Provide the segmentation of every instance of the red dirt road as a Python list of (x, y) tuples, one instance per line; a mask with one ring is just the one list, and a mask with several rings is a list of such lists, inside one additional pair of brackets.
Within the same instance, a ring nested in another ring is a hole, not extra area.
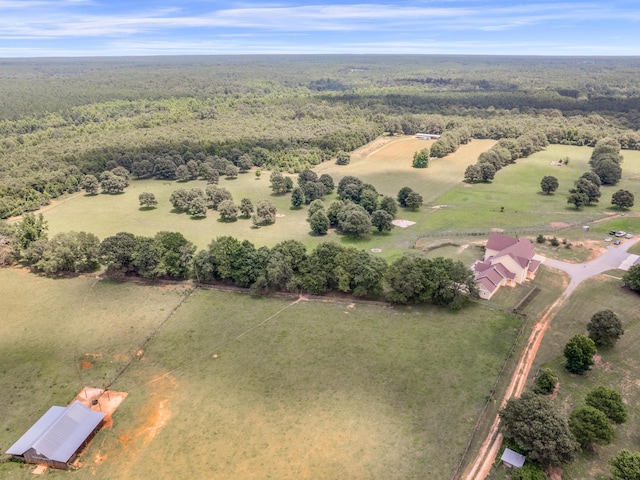
[[(513, 397), (519, 397), (523, 391), (532, 365), (544, 335), (558, 307), (562, 304), (566, 297), (566, 292), (558, 300), (545, 310), (542, 316), (534, 325), (526, 345), (520, 357), (514, 373), (501, 402), (500, 408), (504, 407), (507, 401)], [(499, 431), (500, 418), (497, 414), (490, 430), (477, 455), (472, 463), (463, 473), (461, 477), (465, 480), (483, 480), (488, 476), (502, 443), (502, 435)]]

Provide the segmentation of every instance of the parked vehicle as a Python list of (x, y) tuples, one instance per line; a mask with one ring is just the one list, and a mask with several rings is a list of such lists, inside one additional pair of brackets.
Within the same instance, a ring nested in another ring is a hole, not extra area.
[(611, 237), (607, 237), (603, 240), (606, 242), (611, 242), (612, 240), (612, 238)]
[(616, 241), (615, 239), (614, 245), (620, 245), (621, 242), (618, 238)]
[(633, 237), (634, 236), (630, 233), (627, 233), (624, 237), (627, 239), (629, 239)]

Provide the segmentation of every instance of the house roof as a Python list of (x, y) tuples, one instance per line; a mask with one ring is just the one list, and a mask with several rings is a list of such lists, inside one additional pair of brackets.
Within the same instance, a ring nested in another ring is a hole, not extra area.
[(496, 284), (486, 277), (482, 277), (477, 279), (477, 283), (490, 293), (492, 293), (496, 291), (498, 287), (498, 284)]
[(32, 448), (42, 455), (51, 460), (67, 463), (81, 445), (105, 417), (105, 413), (93, 411), (77, 401), (66, 407), (53, 406), (13, 445), (7, 450), (6, 454), (22, 455)]
[(510, 449), (506, 448), (503, 453), (501, 460), (508, 464), (519, 468), (523, 466), (525, 462), (526, 457)]
[(517, 238), (499, 234), (497, 233), (490, 233), (486, 246), (486, 248), (492, 250), (501, 251), (513, 245), (517, 244), (519, 239)]

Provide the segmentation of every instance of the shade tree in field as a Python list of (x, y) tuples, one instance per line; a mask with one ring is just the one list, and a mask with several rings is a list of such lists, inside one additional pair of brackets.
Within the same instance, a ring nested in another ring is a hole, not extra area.
[(372, 226), (370, 216), (366, 210), (359, 205), (352, 203), (346, 203), (337, 216), (338, 220), (338, 225), (342, 233), (358, 238), (368, 235), (371, 231)]
[(88, 195), (96, 195), (99, 191), (100, 187), (100, 183), (97, 178), (93, 175), (89, 174), (84, 176), (82, 184), (82, 187)]
[(103, 193), (112, 194), (117, 194), (122, 193), (127, 186), (129, 182), (124, 177), (117, 175), (110, 171), (105, 171), (100, 174), (100, 180), (101, 188)]
[(203, 163), (200, 169), (200, 176), (209, 184), (218, 184), (219, 180), (219, 173), (211, 164), (207, 163)]
[[(280, 171), (275, 170), (270, 173), (270, 182), (271, 188), (274, 194), (283, 194), (293, 189), (293, 185), (291, 180), (289, 177), (285, 177)], [(289, 181), (286, 180), (289, 179)]]
[(583, 206), (588, 204), (589, 200), (588, 196), (585, 194), (577, 191), (570, 194), (567, 199), (567, 203), (572, 204), (579, 210)]
[(333, 200), (326, 209), (326, 213), (332, 227), (337, 227), (339, 223), (338, 217), (345, 205), (344, 201), (338, 200)]
[(415, 168), (428, 168), (430, 152), (428, 146), (419, 151), (414, 153), (412, 165)]
[(482, 181), (483, 175), (482, 177), (482, 172), (479, 164), (472, 164), (467, 167), (465, 171), (464, 178), (465, 183), (476, 183)]
[(590, 366), (594, 364), (593, 358), (596, 353), (596, 346), (592, 339), (584, 335), (576, 335), (571, 338), (564, 348), (564, 354), (566, 361), (565, 366), (569, 372), (577, 374), (583, 374), (590, 369)]
[(221, 220), (227, 222), (233, 222), (237, 220), (239, 211), (238, 206), (231, 200), (225, 200), (219, 204), (217, 211), (218, 211)]
[(620, 189), (612, 195), (611, 204), (616, 206), (620, 209), (627, 209), (633, 207), (635, 199), (633, 194), (629, 190)]
[(394, 219), (398, 209), (397, 203), (395, 199), (389, 196), (385, 196), (380, 200), (379, 209), (383, 210), (390, 214)]
[(583, 173), (580, 178), (583, 178), (589, 181), (590, 181), (599, 187), (603, 184), (600, 178), (595, 172), (591, 171), (586, 171), (588, 172)]
[(347, 175), (340, 180), (338, 184), (337, 192), (340, 199), (344, 201), (351, 201), (355, 203), (359, 203), (363, 187), (363, 182), (359, 178), (352, 176)]
[(301, 207), (305, 200), (304, 195), (303, 189), (299, 187), (295, 187), (292, 192), (291, 199), (291, 204), (293, 208), (298, 209)]
[(635, 480), (640, 478), (640, 452), (630, 452), (629, 450), (623, 449), (614, 457), (609, 461), (610, 469), (612, 475), (611, 480)]
[(312, 232), (317, 235), (325, 235), (330, 227), (330, 223), (324, 209), (319, 209), (314, 213), (310, 216), (309, 221)]
[(254, 225), (259, 226), (264, 226), (269, 225), (275, 223), (277, 210), (276, 206), (268, 200), (261, 200), (256, 206), (256, 212), (252, 218)]
[(335, 186), (333, 178), (328, 174), (323, 174), (319, 177), (318, 181), (322, 183), (325, 187), (327, 193), (331, 193), (335, 188)]
[(371, 222), (373, 226), (377, 229), (379, 233), (387, 232), (391, 231), (394, 226), (392, 222), (394, 218), (391, 214), (384, 210), (375, 210), (371, 215)]
[(398, 203), (401, 207), (406, 208), (407, 206), (406, 201), (407, 197), (414, 191), (409, 187), (402, 187), (399, 191), (397, 195), (397, 199)]
[(315, 200), (313, 200), (309, 205), (307, 213), (307, 218), (309, 219), (317, 212), (325, 209), (325, 205), (323, 201), (319, 199)]
[(242, 198), (241, 201), (239, 208), (240, 214), (241, 217), (246, 218), (251, 218), (251, 216), (254, 211), (254, 207), (252, 201), (248, 198)]
[(237, 162), (237, 166), (240, 172), (243, 173), (247, 172), (252, 168), (253, 164), (252, 160), (249, 155), (245, 154), (243, 154), (243, 155), (239, 157)]
[(556, 407), (548, 397), (534, 394), (533, 392), (524, 392), (520, 398), (511, 398), (500, 412), (501, 423), (504, 427), (505, 436), (511, 439), (521, 448), (528, 452), (527, 457), (544, 465), (558, 465), (572, 461), (579, 452), (580, 447), (569, 427), (567, 419)]
[(601, 348), (601, 347), (608, 348), (613, 347), (618, 340), (624, 333), (621, 320), (613, 311), (607, 309), (595, 313), (591, 318), (587, 326), (589, 336), (593, 341), (596, 347)]
[(327, 194), (327, 190), (324, 184), (317, 180), (315, 181), (308, 181), (303, 184), (302, 188), (304, 195), (305, 203), (309, 204), (314, 201), (320, 199)]
[(605, 414), (596, 408), (589, 406), (584, 406), (573, 411), (569, 418), (569, 426), (578, 443), (584, 448), (592, 448), (594, 444), (603, 445), (609, 444), (613, 438), (614, 431)]
[(205, 198), (201, 197), (196, 197), (189, 202), (188, 212), (192, 217), (197, 218), (204, 218), (207, 216), (207, 212), (208, 208)]
[(599, 186), (595, 184), (589, 180), (583, 177), (582, 177), (575, 182), (575, 188), (568, 190), (572, 194), (577, 193), (584, 194), (586, 198), (586, 205), (589, 205), (593, 203), (598, 203), (601, 194)]
[(220, 203), (226, 200), (234, 200), (230, 191), (223, 187), (219, 187), (215, 185), (209, 185), (205, 191), (205, 198), (206, 198), (208, 207), (216, 211)]
[(150, 209), (156, 207), (158, 203), (154, 194), (152, 193), (147, 192), (144, 192), (140, 193), (138, 198), (140, 206)]
[(360, 197), (358, 204), (364, 208), (369, 214), (371, 214), (378, 209), (378, 204), (379, 196), (377, 192), (369, 188), (363, 188)]
[(627, 422), (627, 409), (619, 392), (602, 386), (601, 386), (594, 389), (588, 393), (585, 399), (586, 404), (599, 410), (604, 413), (611, 422), (619, 424)]
[(559, 185), (558, 179), (553, 176), (544, 176), (541, 181), (540, 184), (542, 192), (548, 195), (552, 194), (558, 189)]
[(423, 199), (421, 195), (416, 192), (410, 192), (406, 197), (404, 201), (406, 208), (413, 211), (418, 210), (422, 205)]
[(636, 292), (640, 292), (640, 265), (634, 265), (622, 276), (623, 283), (630, 289)]
[(239, 168), (232, 164), (228, 164), (225, 170), (225, 177), (228, 179), (234, 179), (238, 177), (239, 172)]
[(482, 182), (487, 183), (493, 180), (495, 176), (497, 170), (493, 165), (489, 163), (481, 162), (479, 165), (481, 176)]

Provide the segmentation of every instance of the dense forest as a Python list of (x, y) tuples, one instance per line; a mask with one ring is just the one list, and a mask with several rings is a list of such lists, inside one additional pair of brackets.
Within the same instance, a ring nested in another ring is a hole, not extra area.
[(449, 139), (438, 147), (445, 154), (471, 138), (516, 139), (545, 137), (543, 142), (593, 146), (605, 136), (616, 140), (623, 149), (640, 149), (640, 89), (636, 77), (639, 58), (426, 56), (319, 56), (238, 56), (77, 59), (7, 59), (0, 61), (0, 219), (35, 210), (61, 195), (79, 190), (85, 177), (122, 166), (136, 177), (174, 178), (179, 167), (195, 162), (200, 171), (203, 164), (220, 158), (237, 165), (248, 162), (262, 168), (296, 172), (332, 158), (340, 152), (353, 150), (385, 132), (392, 134), (438, 133)]

